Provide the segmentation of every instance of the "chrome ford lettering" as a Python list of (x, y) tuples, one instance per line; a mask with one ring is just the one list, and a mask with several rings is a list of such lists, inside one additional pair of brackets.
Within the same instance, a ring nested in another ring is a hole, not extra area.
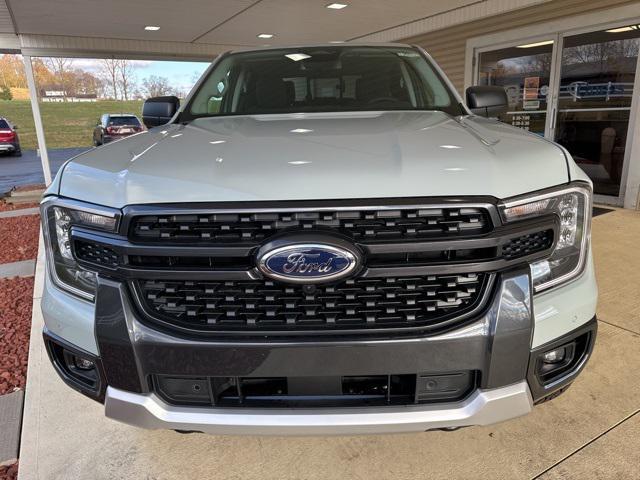
[(357, 262), (357, 256), (348, 249), (332, 245), (318, 244), (295, 244), (272, 249), (261, 253), (258, 258), (258, 267), (264, 275), (275, 279), (297, 283), (312, 283), (333, 280), (346, 276), (355, 269)]
[(296, 272), (301, 273), (316, 271), (319, 273), (327, 273), (331, 272), (333, 268), (332, 266), (333, 258), (330, 258), (324, 262), (311, 261), (315, 258), (321, 257), (317, 254), (293, 253), (286, 258), (288, 262), (283, 265), (283, 271), (288, 274)]

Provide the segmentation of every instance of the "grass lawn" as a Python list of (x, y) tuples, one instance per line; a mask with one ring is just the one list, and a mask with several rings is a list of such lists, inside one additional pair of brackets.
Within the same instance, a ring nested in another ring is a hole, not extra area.
[[(48, 148), (61, 148), (91, 146), (93, 129), (102, 114), (107, 113), (132, 113), (141, 117), (142, 101), (99, 101), (95, 102), (85, 102), (39, 103), (45, 131), (46, 142)], [(18, 131), (21, 143), (23, 149), (37, 149), (37, 143), (30, 101), (26, 100), (13, 100), (11, 101), (0, 101), (0, 116), (5, 117), (18, 127)]]

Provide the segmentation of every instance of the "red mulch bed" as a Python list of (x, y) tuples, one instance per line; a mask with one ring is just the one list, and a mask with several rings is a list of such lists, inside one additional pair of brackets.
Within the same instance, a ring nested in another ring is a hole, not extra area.
[(2, 247), (0, 250), (0, 264), (37, 258), (39, 231), (39, 215), (24, 216), (5, 218), (0, 218), (0, 244)]
[[(26, 383), (30, 331), (32, 310), (34, 278), (16, 278), (0, 279), (0, 396), (18, 389), (25, 389)], [(16, 261), (36, 258), (38, 248), (39, 214), (6, 218), (0, 218), (0, 243), (3, 247), (0, 251), (0, 264)], [(17, 480), (18, 463), (7, 467), (0, 467), (0, 480)], [(9, 210), (37, 206), (37, 204), (10, 205), (0, 201), (0, 210)]]
[(5, 211), (10, 211), (38, 207), (40, 203), (8, 203), (4, 200), (0, 200), (0, 212)]
[(17, 388), (25, 389), (31, 321), (34, 277), (24, 278), (17, 277), (9, 279), (0, 279), (0, 395), (12, 392)]
[(17, 479), (18, 467), (18, 463), (16, 463), (10, 466), (6, 467), (4, 467), (0, 466), (0, 480), (15, 480)]

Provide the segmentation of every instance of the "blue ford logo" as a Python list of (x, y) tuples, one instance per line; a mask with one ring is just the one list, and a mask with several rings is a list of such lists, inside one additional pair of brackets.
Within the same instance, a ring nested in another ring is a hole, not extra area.
[(348, 250), (337, 246), (320, 244), (297, 244), (271, 249), (258, 256), (258, 266), (265, 275), (275, 279), (298, 283), (314, 283), (338, 279), (347, 275), (353, 271), (357, 264), (356, 255)]

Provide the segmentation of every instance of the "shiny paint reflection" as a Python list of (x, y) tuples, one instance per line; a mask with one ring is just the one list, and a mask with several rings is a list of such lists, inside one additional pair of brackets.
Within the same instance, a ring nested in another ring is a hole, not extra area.
[[(95, 203), (118, 208), (124, 205), (164, 202), (192, 202), (368, 198), (413, 196), (490, 195), (502, 198), (564, 182), (567, 178), (566, 162), (561, 150), (549, 143), (514, 128), (484, 119), (470, 118), (461, 122), (441, 112), (348, 112), (339, 113), (239, 116), (199, 119), (187, 125), (169, 125), (161, 131), (153, 130), (89, 152), (73, 160), (65, 169), (65, 180), (61, 186), (61, 194), (73, 198), (91, 198)], [(224, 158), (225, 170), (209, 168), (217, 157)], [(479, 137), (485, 139), (500, 136), (501, 141), (489, 147)], [(462, 148), (438, 148), (442, 145), (454, 145)], [(308, 132), (292, 134), (292, 130), (308, 130)], [(449, 181), (452, 173), (456, 174), (456, 182)], [(211, 147), (224, 149), (224, 156), (219, 152)]]

